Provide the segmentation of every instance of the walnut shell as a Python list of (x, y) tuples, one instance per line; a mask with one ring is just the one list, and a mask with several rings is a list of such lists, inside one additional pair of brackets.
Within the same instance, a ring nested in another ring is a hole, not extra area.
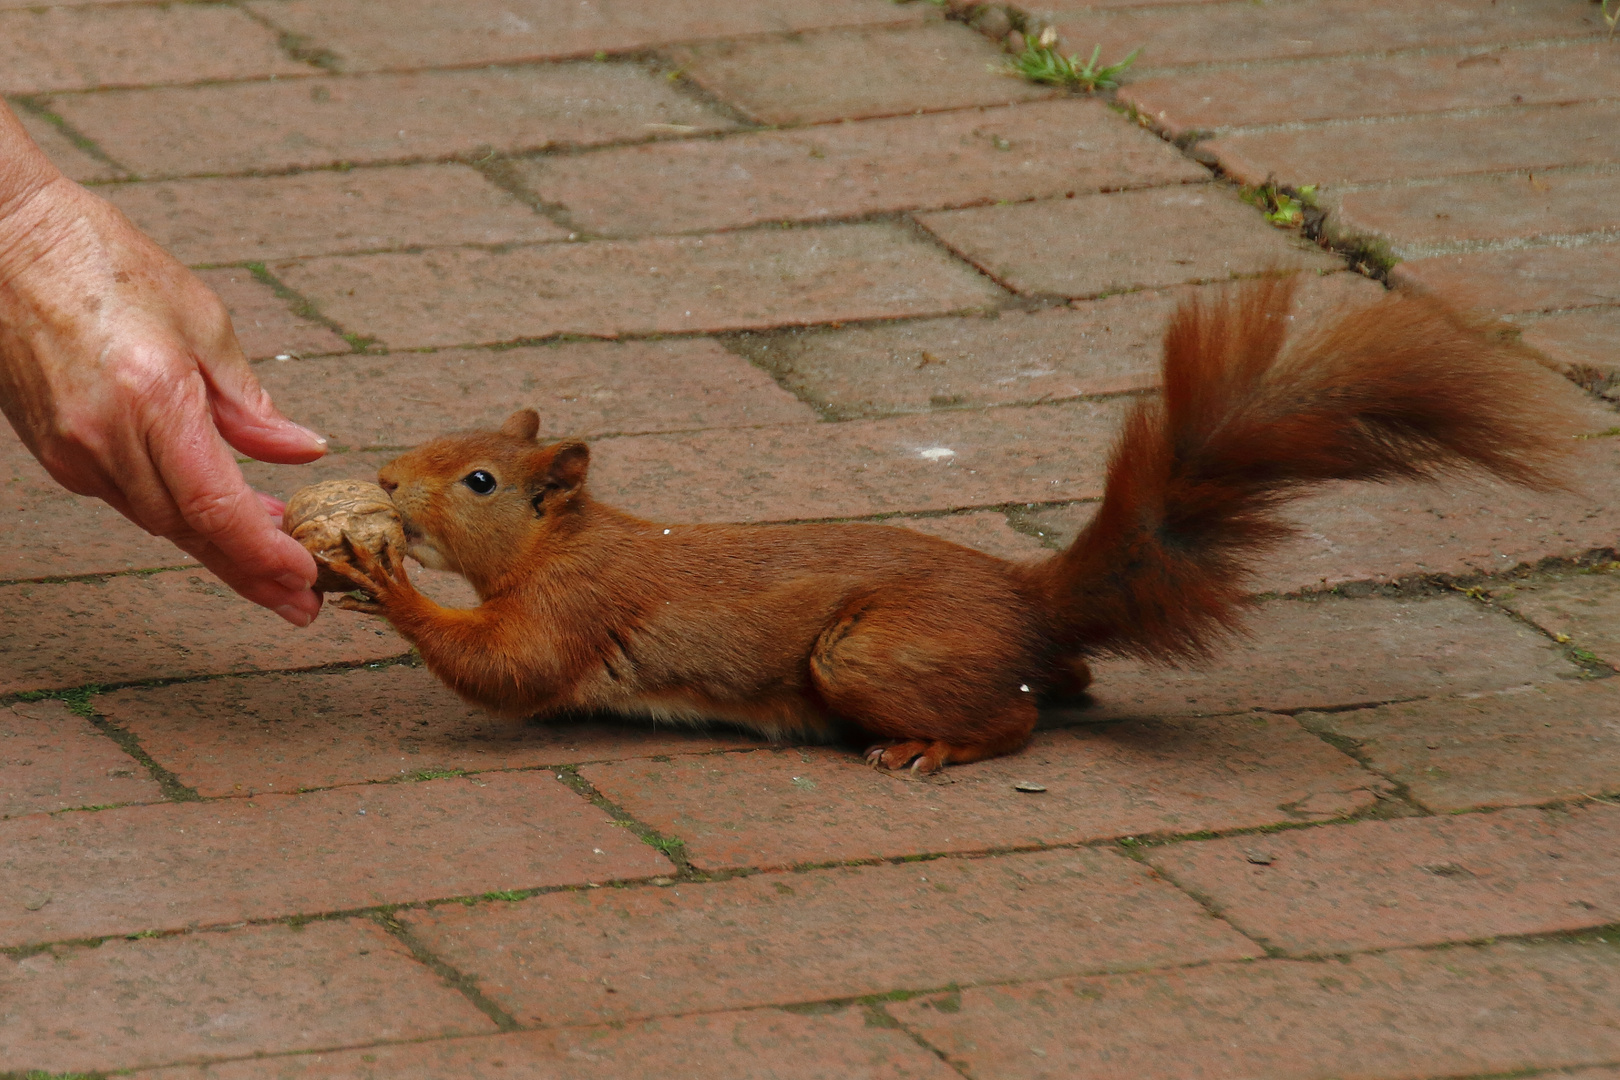
[[(401, 518), (387, 492), (374, 483), (351, 480), (334, 480), (307, 486), (294, 493), (287, 503), (283, 518), (283, 529), (312, 553), (336, 560), (346, 559), (342, 538), (345, 534), (356, 548), (363, 548), (380, 557), (386, 543), (402, 554), (406, 547)], [(352, 582), (322, 566), (313, 588), (319, 592), (350, 592), (357, 588)]]

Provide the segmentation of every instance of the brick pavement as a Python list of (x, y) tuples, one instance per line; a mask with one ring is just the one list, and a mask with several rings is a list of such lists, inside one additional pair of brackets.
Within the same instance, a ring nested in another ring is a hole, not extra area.
[[(1489, 314), (1539, 352), (1589, 420), (1579, 491), (1538, 497), (1487, 483), (1324, 490), (1297, 507), (1301, 535), (1258, 570), (1254, 635), (1202, 670), (1102, 664), (1092, 706), (1051, 712), (1026, 752), (917, 783), (870, 772), (846, 750), (592, 720), (536, 726), (491, 719), (457, 702), (373, 622), (335, 611), (301, 634), (237, 600), (178, 553), (53, 484), (8, 435), (0, 459), (0, 1076), (134, 1074), (145, 1080), (530, 1077), (1035, 1078), (1620, 1076), (1620, 410), (1619, 46), (1587, 0), (1034, 0), (1026, 7), (872, 0), (489, 2), (246, 0), (211, 5), (0, 0), (0, 86), (50, 155), (195, 266), (231, 307), (243, 344), (284, 409), (332, 436), (335, 452), (310, 469), (249, 465), (254, 482), (281, 493), (316, 476), (362, 476), (418, 437), (536, 404), (548, 433), (592, 438), (598, 492), (633, 510), (676, 520), (876, 519), (1020, 558), (1060, 546), (1092, 513), (1111, 429), (1131, 397), (1153, 390), (1156, 336), (1174, 301), (1278, 264), (1306, 268), (1301, 318), (1384, 287), (1430, 289)], [(1144, 53), (1110, 101), (992, 73), (1003, 46), (1052, 25), (1067, 52)], [(1239, 187), (1267, 182), (1315, 192), (1304, 230), (1269, 226)], [(464, 585), (426, 573), (427, 589), (466, 601)]]

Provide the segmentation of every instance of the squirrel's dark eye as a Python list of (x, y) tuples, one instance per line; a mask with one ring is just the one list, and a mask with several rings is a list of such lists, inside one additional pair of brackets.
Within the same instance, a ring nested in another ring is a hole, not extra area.
[(494, 476), (484, 470), (477, 470), (464, 477), (462, 482), (466, 484), (473, 492), (479, 495), (486, 495), (492, 493), (497, 488), (497, 482)]

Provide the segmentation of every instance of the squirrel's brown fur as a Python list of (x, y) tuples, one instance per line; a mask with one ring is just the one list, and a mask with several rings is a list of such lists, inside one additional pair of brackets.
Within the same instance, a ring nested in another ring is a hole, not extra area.
[[(1270, 278), (1240, 286), (1215, 303), (1183, 303), (1164, 337), (1164, 394), (1143, 402), (1123, 426), (1098, 513), (1069, 549), (1041, 562), (1008, 562), (911, 530), (872, 525), (723, 526), (653, 524), (594, 502), (585, 486), (589, 450), (579, 441), (537, 444), (538, 414), (517, 412), (497, 431), (443, 436), (399, 457), (379, 473), (404, 517), (411, 554), (426, 565), (463, 573), (483, 601), (474, 610), (445, 609), (415, 590), (395, 552), (382, 564), (360, 552), (345, 572), (375, 598), (348, 605), (386, 615), (432, 671), (468, 700), (520, 716), (581, 709), (740, 723), (774, 737), (845, 736), (869, 741), (874, 764), (923, 771), (1017, 751), (1035, 728), (1037, 700), (1077, 693), (1089, 680), (1086, 658), (1111, 654), (1162, 660), (1201, 657), (1240, 622), (1247, 565), (1290, 531), (1277, 516), (1279, 505), (1322, 480), (1423, 478), (1468, 465), (1535, 487), (1560, 486), (1553, 468), (1568, 445), (1568, 418), (1537, 394), (1524, 353), (1428, 298), (1396, 295), (1346, 313), (1287, 344), (1292, 281)], [(467, 480), (482, 469), (496, 486), (479, 495)]]

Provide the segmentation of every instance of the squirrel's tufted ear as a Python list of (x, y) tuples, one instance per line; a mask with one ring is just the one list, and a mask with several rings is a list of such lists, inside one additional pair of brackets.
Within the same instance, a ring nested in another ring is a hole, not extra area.
[(540, 419), (536, 410), (529, 408), (512, 413), (499, 428), (501, 434), (526, 441), (534, 441), (539, 430)]
[(580, 487), (585, 481), (588, 469), (590, 453), (587, 444), (576, 440), (569, 440), (557, 444), (552, 450), (546, 474), (546, 487), (572, 491)]

